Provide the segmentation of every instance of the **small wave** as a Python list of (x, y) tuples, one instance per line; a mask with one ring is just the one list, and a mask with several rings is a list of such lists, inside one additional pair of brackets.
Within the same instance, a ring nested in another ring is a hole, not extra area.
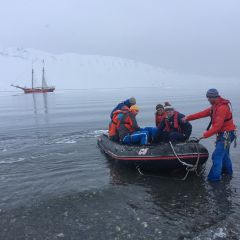
[(108, 130), (96, 130), (92, 131), (86, 132), (80, 135), (79, 138), (96, 138), (103, 134), (107, 134), (108, 132)]
[(216, 232), (214, 233), (213, 238), (214, 239), (224, 238), (224, 240), (227, 236), (226, 232), (226, 228), (218, 228)]
[(51, 140), (44, 143), (44, 144), (48, 145), (55, 144), (73, 144), (77, 143), (77, 142), (76, 138), (72, 137), (56, 137), (58, 138), (51, 139)]
[(74, 140), (68, 140), (65, 139), (55, 142), (57, 144), (74, 144), (78, 142)]
[(47, 145), (56, 144), (76, 144), (78, 140), (78, 139), (95, 138), (96, 138), (103, 134), (107, 134), (108, 132), (108, 130), (96, 130), (92, 131), (86, 131), (75, 133), (69, 134), (67, 137), (66, 135), (61, 137), (59, 136), (48, 141), (47, 141), (43, 143)]
[(107, 134), (108, 132), (108, 130), (95, 130), (93, 133), (99, 136), (99, 135), (103, 134)]
[(0, 161), (0, 164), (10, 164), (24, 161), (26, 159), (21, 157), (17, 159), (15, 159), (11, 158), (7, 160), (4, 160)]
[(2, 152), (6, 152), (7, 150), (5, 147), (3, 150), (2, 148)]

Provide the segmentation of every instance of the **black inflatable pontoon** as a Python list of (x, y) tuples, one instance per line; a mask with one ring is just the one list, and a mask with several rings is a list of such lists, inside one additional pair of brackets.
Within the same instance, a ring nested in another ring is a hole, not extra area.
[(202, 145), (198, 143), (194, 142), (172, 143), (162, 143), (151, 145), (140, 146), (136, 145), (124, 145), (110, 140), (107, 135), (103, 134), (98, 139), (98, 145), (101, 150), (111, 159), (120, 163), (125, 164), (129, 166), (135, 167), (139, 167), (152, 170), (165, 171), (184, 168), (188, 167), (195, 166), (199, 167), (207, 161), (209, 154), (206, 148)]

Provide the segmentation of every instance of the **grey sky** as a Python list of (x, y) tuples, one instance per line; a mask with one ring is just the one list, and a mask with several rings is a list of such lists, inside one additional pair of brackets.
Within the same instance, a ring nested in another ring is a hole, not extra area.
[(17, 46), (34, 48), (55, 53), (74, 52), (82, 54), (89, 54), (108, 55), (129, 58), (182, 72), (224, 76), (240, 77), (240, 0), (234, 0), (117, 0), (7, 0), (0, 0), (0, 45), (7, 47)]

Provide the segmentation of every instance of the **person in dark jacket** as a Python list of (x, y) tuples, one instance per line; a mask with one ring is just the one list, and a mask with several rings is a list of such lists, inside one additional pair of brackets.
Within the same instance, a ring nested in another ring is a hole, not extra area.
[(192, 125), (188, 122), (183, 122), (182, 119), (186, 116), (174, 110), (174, 108), (170, 105), (165, 107), (165, 111), (166, 115), (165, 119), (163, 120), (162, 121), (158, 127), (158, 139), (161, 141), (174, 141), (172, 142), (181, 141), (179, 142), (186, 141), (190, 137), (192, 130)]
[(120, 121), (120, 125), (118, 129), (119, 136), (120, 140), (123, 144), (128, 144), (126, 145), (133, 144), (139, 144), (144, 145), (148, 144), (149, 135), (147, 131), (141, 130), (141, 129), (138, 125), (136, 119), (136, 115), (138, 114), (139, 110), (138, 106), (134, 105), (135, 106), (130, 107), (130, 111), (123, 116)]
[(113, 114), (116, 110), (120, 110), (125, 106), (129, 108), (134, 105), (136, 104), (136, 99), (133, 97), (130, 98), (118, 104), (112, 111), (110, 115), (111, 120), (113, 116)]

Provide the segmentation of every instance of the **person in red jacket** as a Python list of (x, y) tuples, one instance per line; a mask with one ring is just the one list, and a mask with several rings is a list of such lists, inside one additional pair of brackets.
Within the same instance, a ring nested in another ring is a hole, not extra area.
[(190, 121), (202, 118), (209, 117), (211, 118), (210, 124), (200, 139), (207, 138), (217, 134), (216, 146), (215, 150), (212, 155), (212, 159), (213, 163), (210, 171), (208, 175), (208, 181), (219, 181), (221, 178), (221, 174), (225, 173), (232, 176), (233, 171), (229, 152), (231, 143), (236, 139), (236, 125), (234, 124), (230, 101), (225, 99), (221, 97), (216, 89), (208, 89), (206, 96), (211, 105), (212, 106), (203, 111), (187, 116), (182, 119), (184, 121)]

